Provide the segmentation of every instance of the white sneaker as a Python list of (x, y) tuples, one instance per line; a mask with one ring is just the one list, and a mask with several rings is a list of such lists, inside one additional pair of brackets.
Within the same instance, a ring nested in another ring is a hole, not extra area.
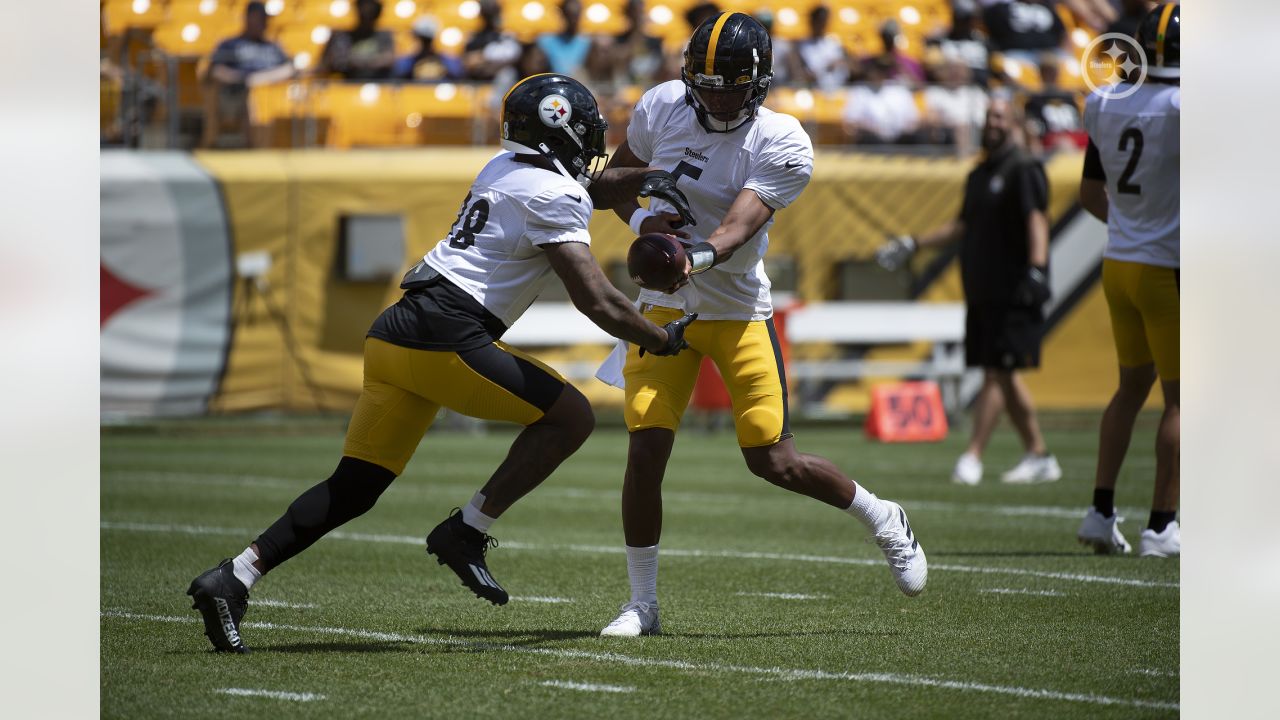
[(622, 605), (620, 615), (600, 632), (601, 637), (636, 637), (644, 635), (658, 635), (661, 631), (659, 617), (659, 609), (656, 602), (650, 603), (639, 601), (632, 601)]
[(897, 503), (882, 500), (889, 510), (889, 518), (878, 532), (874, 533), (874, 541), (883, 551), (897, 585), (904, 594), (914, 597), (923, 592), (927, 581), (927, 563), (924, 551), (912, 531), (904, 511)]
[(1170, 522), (1162, 532), (1158, 533), (1148, 528), (1143, 530), (1140, 538), (1139, 555), (1143, 557), (1167, 557), (1180, 555), (1180, 531), (1178, 523), (1174, 520)]
[(1083, 544), (1092, 546), (1097, 554), (1127, 553), (1131, 552), (1131, 546), (1121, 533), (1117, 525), (1124, 520), (1115, 514), (1108, 518), (1099, 513), (1092, 505), (1088, 510), (1077, 533), (1078, 541)]
[(1062, 471), (1056, 457), (1050, 454), (1039, 456), (1027, 453), (1015, 467), (1002, 475), (1002, 482), (1013, 484), (1028, 484), (1054, 482), (1062, 478)]
[(974, 454), (966, 452), (957, 461), (951, 478), (954, 483), (973, 486), (980, 483), (983, 475), (983, 464)]

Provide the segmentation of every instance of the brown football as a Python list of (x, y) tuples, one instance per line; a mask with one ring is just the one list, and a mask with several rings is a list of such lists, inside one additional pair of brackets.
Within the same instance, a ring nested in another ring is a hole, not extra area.
[(686, 255), (684, 247), (674, 236), (658, 233), (649, 233), (640, 236), (631, 244), (627, 259), (628, 272), (633, 281), (645, 289), (661, 291), (670, 288), (682, 277), (686, 264)]

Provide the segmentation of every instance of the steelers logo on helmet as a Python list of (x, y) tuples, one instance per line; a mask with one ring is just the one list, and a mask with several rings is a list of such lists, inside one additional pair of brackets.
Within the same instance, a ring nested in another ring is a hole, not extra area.
[(543, 123), (550, 127), (557, 128), (567, 126), (572, 118), (573, 109), (569, 102), (564, 96), (557, 94), (547, 95), (541, 102), (539, 113)]

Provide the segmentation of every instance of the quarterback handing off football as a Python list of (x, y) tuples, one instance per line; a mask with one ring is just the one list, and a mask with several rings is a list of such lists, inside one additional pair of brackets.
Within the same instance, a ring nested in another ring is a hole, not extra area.
[(686, 267), (686, 255), (684, 247), (675, 237), (660, 233), (648, 233), (638, 237), (631, 245), (627, 258), (628, 272), (633, 281), (645, 289), (659, 291), (670, 289), (680, 280)]

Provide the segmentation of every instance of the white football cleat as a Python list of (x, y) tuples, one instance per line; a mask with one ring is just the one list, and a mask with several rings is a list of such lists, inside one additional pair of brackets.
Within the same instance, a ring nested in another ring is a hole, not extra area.
[(1124, 520), (1115, 514), (1108, 518), (1099, 513), (1093, 505), (1088, 509), (1077, 534), (1078, 542), (1093, 547), (1097, 554), (1127, 553), (1131, 552), (1131, 546), (1121, 533), (1117, 525)]
[(981, 482), (983, 475), (983, 464), (974, 454), (966, 452), (957, 461), (951, 478), (954, 483), (973, 486)]
[(1174, 520), (1170, 522), (1162, 532), (1158, 533), (1148, 528), (1142, 531), (1139, 548), (1139, 555), (1143, 557), (1175, 557), (1180, 555), (1180, 531), (1178, 523)]
[(620, 615), (600, 632), (601, 637), (636, 637), (644, 635), (657, 635), (661, 633), (658, 606), (656, 602), (652, 603), (637, 601), (632, 601), (622, 605)]
[(1012, 484), (1029, 484), (1053, 482), (1062, 478), (1062, 471), (1056, 457), (1051, 454), (1040, 456), (1028, 453), (1019, 462), (1016, 466), (1002, 475), (1002, 482)]
[(900, 505), (891, 501), (882, 500), (889, 511), (889, 518), (874, 535), (874, 541), (883, 551), (897, 585), (904, 594), (914, 597), (923, 592), (927, 582), (927, 561), (923, 550), (912, 531), (904, 511)]

